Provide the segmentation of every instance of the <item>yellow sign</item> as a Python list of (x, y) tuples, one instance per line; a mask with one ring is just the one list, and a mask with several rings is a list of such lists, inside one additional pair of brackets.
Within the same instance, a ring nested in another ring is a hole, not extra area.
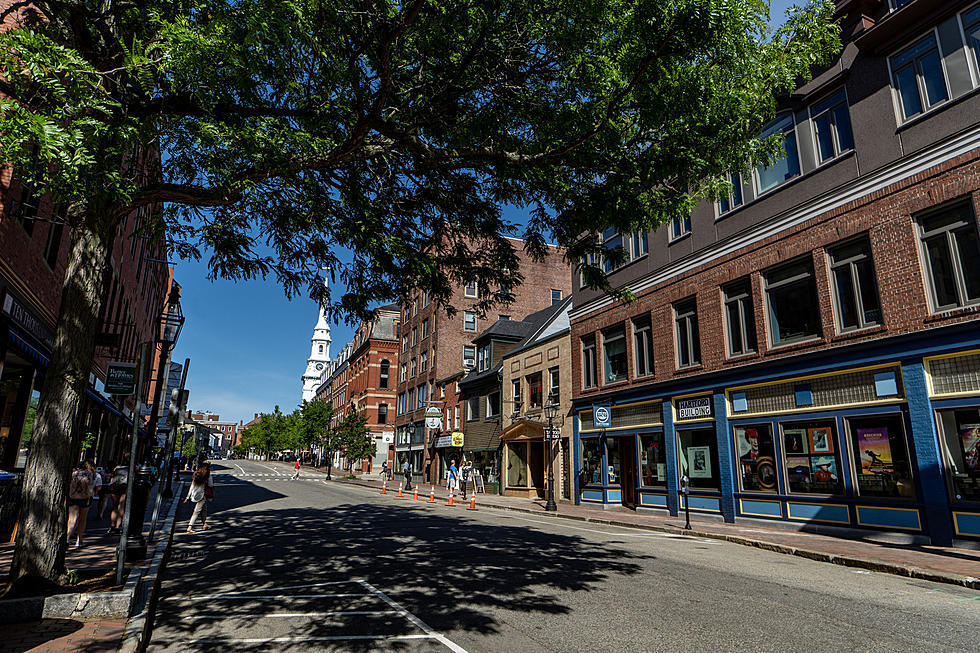
[(452, 447), (462, 447), (464, 444), (464, 433), (460, 432), (453, 432), (451, 438), (452, 436)]

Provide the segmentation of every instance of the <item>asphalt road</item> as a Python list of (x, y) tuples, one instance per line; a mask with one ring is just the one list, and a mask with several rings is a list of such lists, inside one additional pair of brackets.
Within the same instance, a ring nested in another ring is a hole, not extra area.
[(636, 531), (489, 509), (474, 511), (378, 495), (368, 488), (321, 481), (322, 476), (305, 470), (297, 481), (287, 464), (228, 461), (216, 463), (216, 496), (207, 532), (183, 535), (190, 504), (181, 506), (172, 556), (161, 589), (149, 651), (514, 651), (971, 651), (980, 650), (980, 592), (827, 564), (718, 541)]

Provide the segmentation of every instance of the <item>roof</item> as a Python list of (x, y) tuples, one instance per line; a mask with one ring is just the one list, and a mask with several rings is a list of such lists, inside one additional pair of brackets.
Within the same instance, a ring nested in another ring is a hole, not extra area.
[(538, 327), (502, 358), (506, 358), (537, 345), (542, 341), (564, 333), (570, 329), (568, 314), (571, 308), (571, 294), (563, 300), (547, 309), (549, 313), (538, 325)]

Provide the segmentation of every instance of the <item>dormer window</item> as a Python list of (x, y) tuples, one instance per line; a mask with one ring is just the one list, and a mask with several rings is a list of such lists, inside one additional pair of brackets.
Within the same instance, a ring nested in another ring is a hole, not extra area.
[(764, 139), (774, 135), (781, 134), (783, 138), (784, 156), (774, 161), (771, 167), (759, 166), (756, 170), (756, 177), (758, 192), (762, 193), (774, 188), (788, 180), (800, 175), (800, 169), (794, 119), (792, 113), (786, 113), (771, 121), (759, 136)]
[(478, 351), (478, 371), (482, 372), (490, 368), (490, 345), (488, 344), (480, 347)]

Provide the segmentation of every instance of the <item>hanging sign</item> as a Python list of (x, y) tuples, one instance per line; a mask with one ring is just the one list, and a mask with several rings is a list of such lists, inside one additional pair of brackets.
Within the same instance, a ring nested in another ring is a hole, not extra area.
[(678, 419), (682, 420), (702, 418), (711, 418), (713, 415), (713, 409), (712, 398), (708, 396), (689, 399), (683, 399), (677, 400)]
[(425, 427), (431, 429), (439, 429), (442, 425), (442, 410), (433, 406), (429, 406), (425, 412)]
[(133, 363), (111, 362), (107, 366), (105, 385), (105, 390), (106, 394), (115, 395), (129, 395), (134, 394), (137, 380), (137, 365)]
[(464, 433), (460, 432), (453, 432), (451, 436), (452, 447), (462, 447), (464, 444)]
[(594, 428), (612, 428), (611, 408), (609, 405), (594, 405)]

